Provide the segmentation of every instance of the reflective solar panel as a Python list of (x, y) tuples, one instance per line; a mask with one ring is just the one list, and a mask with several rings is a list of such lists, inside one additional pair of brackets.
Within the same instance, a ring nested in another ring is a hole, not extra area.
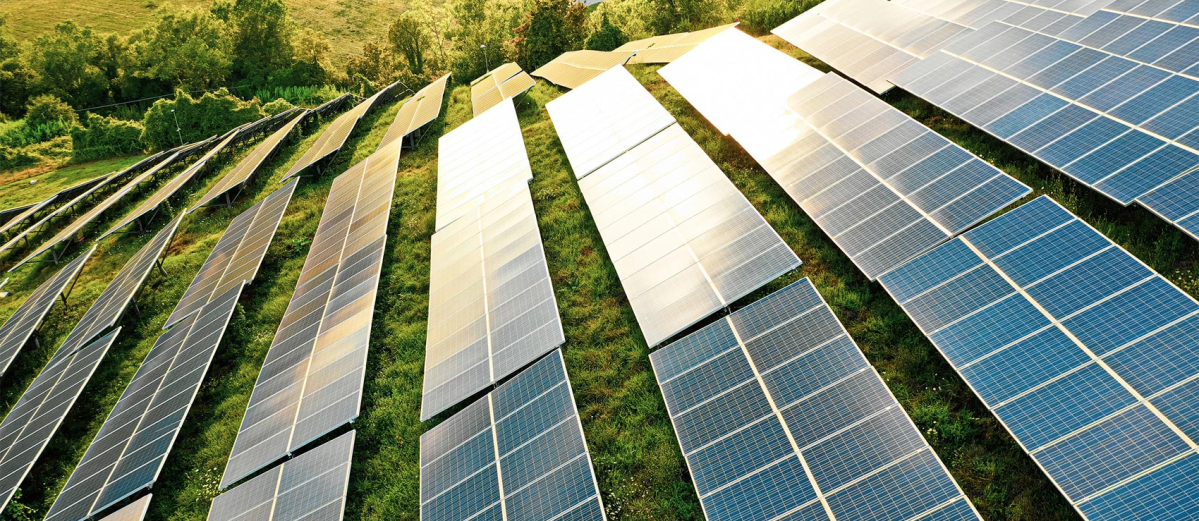
[(0, 221), (4, 221), (6, 222), (14, 216), (41, 202), (37, 202), (8, 208), (0, 211)]
[(81, 193), (88, 193), (96, 187), (105, 184), (111, 175), (101, 175), (67, 187), (39, 202), (19, 208), (13, 211), (4, 212), (4, 224), (0, 226), (0, 235), (5, 235), (22, 230), (22, 236), (37, 224), (26, 226), (36, 220), (39, 222), (47, 217), (37, 218), (38, 212), (49, 209), (51, 214), (60, 212), (62, 207), (75, 203), (72, 199)]
[(801, 264), (798, 258), (708, 156), (678, 125), (672, 125), (579, 181), (579, 185), (649, 346), (655, 345)]
[(188, 413), (235, 308), (241, 289), (240, 285), (231, 289), (160, 336), (50, 509), (46, 520), (82, 520), (93, 516), (154, 484)]
[(355, 419), (359, 412), (371, 325), (401, 147), (398, 139), (354, 166), (333, 181), (328, 199), (295, 291), (277, 331), (252, 394), (220, 486), (225, 487), (277, 461), (323, 435)]
[(394, 119), (380, 143), (378, 148), (382, 148), (396, 139), (401, 139), (416, 131), (436, 119), (440, 113), (445, 90), (450, 77), (448, 73), (417, 92), (401, 106)]
[[(1191, 1), (1170, 0), (1154, 1), (1123, 1), (1115, 2), (1077, 22), (1066, 30), (1054, 33), (1058, 37), (1173, 72), (1199, 78), (1199, 32), (1199, 19), (1196, 15), (1199, 11)], [(1022, 25), (1020, 26), (1041, 32), (1047, 31)]]
[(959, 35), (970, 32), (969, 28), (909, 9), (898, 3), (881, 0), (828, 0), (808, 10), (803, 14), (772, 30), (775, 34), (833, 67), (879, 94), (885, 92), (894, 86), (887, 80), (890, 76), (936, 51)]
[(1199, 201), (1185, 193), (1188, 181), (1179, 178), (1199, 165), (1199, 121), (1193, 114), (1199, 113), (1199, 81), (1090, 47), (996, 22), (891, 78), (898, 85), (1037, 158), (1123, 205), (1137, 202), (1162, 215), (1194, 237), (1197, 230), (1184, 225), (1186, 218), (1199, 210)]
[(13, 236), (10, 240), (0, 247), (0, 252), (6, 251), (28, 240), (29, 236), (40, 230), (58, 216), (69, 210), (73, 209), (83, 201), (89, 198), (102, 189), (108, 186), (113, 180), (117, 179), (120, 174), (115, 173), (102, 176), (91, 186), (68, 201), (59, 205), (36, 222), (27, 227), (19, 233)]
[(139, 521), (143, 520), (148, 510), (149, 504), (153, 494), (147, 494), (147, 495), (125, 506), (114, 512), (99, 519), (99, 521)]
[(696, 31), (670, 34), (657, 36), (628, 42), (615, 49), (614, 52), (635, 52), (627, 63), (632, 64), (658, 64), (669, 63), (690, 51), (708, 39), (726, 30), (737, 26), (739, 22)]
[(381, 99), (389, 94), (398, 85), (398, 81), (383, 88), (334, 120), (321, 134), (316, 141), (289, 169), (282, 179), (286, 180), (328, 157), (340, 151), (359, 122)]
[(163, 326), (165, 330), (187, 315), (195, 312), (232, 287), (248, 284), (255, 276), (287, 207), (298, 181), (294, 180), (269, 195), (265, 199), (246, 210), (233, 219), (171, 315)]
[(431, 249), (430, 302), (421, 419), (426, 420), (509, 376), (561, 344), (565, 341), (530, 193), (528, 189), (488, 199), (473, 212), (434, 234)]
[(506, 190), (515, 191), (526, 190), (532, 174), (519, 123), (513, 102), (505, 100), (496, 108), (476, 117), (441, 137), (439, 141), (436, 228), (440, 230), (462, 216), (470, 213), (490, 195), (494, 196)]
[[(778, 51), (737, 31), (730, 31), (701, 45), (695, 51), (661, 70), (662, 75), (710, 120), (721, 123), (868, 277), (872, 279), (966, 229), (1030, 192), (1029, 188), (836, 74), (820, 75)], [(794, 66), (780, 64), (745, 73), (755, 62), (790, 61)], [(739, 103), (726, 102), (746, 90), (749, 94)]]
[(1042, 0), (1023, 2), (1007, 0), (897, 0), (898, 4), (936, 17), (975, 29), (981, 28), (994, 21), (1005, 21), (1019, 26), (1041, 28), (1038, 30), (1058, 31), (1066, 29), (1109, 4), (1113, 0), (1072, 0), (1068, 1)]
[(10, 232), (18, 230), (20, 226), (33, 220), (37, 213), (53, 205), (59, 198), (58, 194), (55, 194), (30, 206), (17, 214), (0, 226), (0, 235), (6, 234)]
[(581, 179), (672, 124), (676, 121), (626, 69), (614, 67), (574, 90), (557, 98), (546, 105), (576, 177)]
[(336, 521), (342, 519), (348, 486), (351, 461), (356, 432), (351, 430), (279, 465), (214, 498), (207, 520), (211, 521), (258, 520), (329, 520)]
[(472, 82), (471, 91), (473, 114), (477, 117), (506, 100), (514, 97), (529, 89), (535, 84), (534, 80), (515, 63), (506, 63)]
[(579, 50), (564, 53), (532, 72), (533, 76), (540, 77), (565, 88), (574, 89), (587, 82), (611, 68), (624, 64), (635, 53), (631, 52), (612, 52), (589, 50)]
[(1199, 304), (1111, 241), (1046, 197), (1038, 198), (886, 274), (879, 280), (1084, 517), (1093, 520), (1126, 519), (1188, 519), (1199, 513), (1193, 483), (1199, 482), (1195, 450), (1194, 408), (1177, 406), (1186, 399), (1193, 402), (1199, 345)]
[[(291, 133), (293, 129), (313, 112), (301, 108), (294, 116), (257, 146), (225, 175), (193, 206), (189, 212), (193, 212), (222, 196), (227, 196), (236, 189), (240, 193), (252, 175), (268, 160)], [(237, 194), (226, 198), (226, 202), (230, 204)]]
[(802, 279), (651, 354), (651, 361), (707, 520), (793, 519), (818, 520), (981, 519), (952, 477), (808, 279)]
[(60, 296), (65, 300), (66, 296), (83, 266), (95, 250), (94, 246), (89, 251), (77, 257), (40, 285), (7, 320), (0, 328), (0, 376), (5, 373), (18, 353), (29, 341)]
[(585, 439), (561, 352), (556, 349), (549, 355), (421, 436), (421, 519), (429, 521), (469, 519), (574, 520), (604, 520), (605, 516)]

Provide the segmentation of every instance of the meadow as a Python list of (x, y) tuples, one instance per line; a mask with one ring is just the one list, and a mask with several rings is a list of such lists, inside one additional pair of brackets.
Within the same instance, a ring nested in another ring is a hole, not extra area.
[[(566, 337), (563, 351), (606, 508), (611, 519), (694, 520), (703, 517), (648, 360), (648, 350), (544, 106), (565, 91), (542, 81), (516, 102), (533, 174), (532, 193)], [(800, 257), (804, 265), (734, 304), (734, 310), (805, 276), (811, 279), (986, 519), (993, 520), (1077, 520), (1070, 506), (879, 285), (869, 282), (765, 172), (731, 139), (720, 134), (648, 65), (629, 69), (678, 120)], [(460, 85), (447, 94), (443, 117), (429, 127), (423, 140), (400, 161), (372, 337), (349, 491), (346, 520), (416, 520), (419, 515), (419, 436), (453, 411), (425, 424), (419, 421), (429, 270), (429, 242), (434, 228), (438, 137), (470, 119), (469, 88)], [(248, 286), (156, 486), (148, 518), (157, 521), (204, 520), (261, 365), (292, 292), (334, 176), (373, 152), (401, 104), (396, 100), (369, 113), (324, 174), (302, 179), (255, 281)], [(9, 507), (4, 519), (35, 519), (44, 514), (159, 334), (166, 318), (233, 216), (271, 193), (288, 167), (312, 144), (327, 121), (311, 127), (264, 166), (232, 208), (206, 208), (186, 217), (163, 262), (167, 275), (152, 273), (123, 322), (121, 335), (23, 487), (19, 508)], [(1194, 296), (1199, 293), (1199, 247), (1145, 210), (1120, 207), (928, 104), (900, 91), (886, 96), (887, 101), (1032, 187), (1035, 195), (1048, 194)], [(76, 322), (120, 267), (151, 235), (106, 238), (85, 268), (66, 305), (56, 305), (37, 337), (0, 381), (0, 414), (5, 414)], [(7, 317), (35, 286), (54, 272), (52, 264), (21, 267), (7, 288), (14, 295), (0, 301), (0, 317)], [(208, 172), (170, 204), (175, 213), (197, 200), (252, 144), (230, 156), (217, 171)], [(137, 204), (133, 198), (90, 229), (100, 232)], [(828, 68), (775, 38), (763, 40), (817, 67)], [(19, 249), (0, 258), (5, 268), (24, 255)], [(159, 216), (155, 230), (168, 221)]]

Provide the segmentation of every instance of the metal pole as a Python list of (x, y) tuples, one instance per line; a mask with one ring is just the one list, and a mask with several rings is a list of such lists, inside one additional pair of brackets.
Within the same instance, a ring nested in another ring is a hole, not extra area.
[(486, 49), (486, 45), (482, 43), (481, 48), (485, 56), (485, 59), (486, 71), (490, 72), (489, 59), (488, 54)]
[(177, 127), (177, 133), (180, 144), (182, 147), (183, 143), (181, 136), (181, 127), (178, 121), (177, 116), (175, 113), (175, 109), (171, 109), (171, 112)]

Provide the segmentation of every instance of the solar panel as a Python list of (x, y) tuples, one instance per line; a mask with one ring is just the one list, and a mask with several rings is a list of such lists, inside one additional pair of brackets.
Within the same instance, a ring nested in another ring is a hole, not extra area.
[(506, 63), (472, 82), (471, 91), (473, 114), (477, 117), (506, 100), (510, 99), (531, 88), (535, 84), (534, 80), (515, 63)]
[[(45, 209), (63, 206), (62, 202), (74, 198), (78, 193), (88, 191), (99, 185), (103, 185), (110, 175), (101, 175), (65, 188), (41, 201), (6, 213), (9, 217), (0, 228), (0, 236), (18, 230), (21, 225), (35, 220), (37, 213)], [(22, 231), (22, 235), (37, 225), (32, 225)], [(60, 210), (53, 210), (53, 214)], [(75, 201), (71, 201), (65, 204), (70, 204)]]
[(394, 140), (406, 137), (436, 119), (440, 113), (443, 101), (444, 94), (450, 75), (448, 73), (417, 92), (401, 106), (393, 122), (389, 127), (378, 148), (382, 148)]
[(36, 214), (41, 211), (54, 204), (59, 198), (59, 194), (54, 194), (45, 199), (34, 204), (14, 216), (2, 225), (0, 225), (0, 236), (16, 230), (21, 225), (34, 219)]
[(153, 494), (147, 494), (147, 495), (131, 503), (112, 513), (101, 518), (99, 521), (139, 521), (143, 520), (148, 510), (149, 504)]
[(584, 435), (561, 352), (555, 349), (551, 354), (421, 436), (421, 520), (433, 521), (463, 519), (582, 520), (604, 520), (605, 516)]
[(610, 52), (590, 50), (567, 51), (531, 73), (535, 76), (540, 77), (565, 88), (574, 89), (596, 77), (609, 69), (622, 65), (636, 53), (630, 52)]
[(1021, 26), (1056, 32), (1067, 28), (1109, 4), (1113, 0), (1072, 0), (1068, 2), (1060, 2), (1052, 0), (1032, 2), (1021, 2), (1006, 0), (898, 0), (896, 3), (954, 23), (977, 29), (995, 21), (1004, 21)]
[(1182, 191), (1189, 189), (1184, 181), (1170, 183), (1199, 165), (1199, 87), (1198, 81), (1099, 50), (997, 22), (953, 43), (942, 51), (895, 76), (893, 82), (1124, 205), (1137, 202), (1162, 215), (1194, 237), (1198, 230), (1183, 225), (1187, 217), (1199, 210), (1199, 202)]
[(12, 497), (72, 407), (118, 334), (119, 328), (113, 329), (135, 294), (169, 244), (179, 223), (178, 217), (136, 253), (122, 268), (84, 315), (0, 425), (0, 486), (0, 511)]
[(351, 430), (263, 473), (214, 499), (208, 517), (209, 521), (255, 520), (260, 519), (293, 520), (341, 520), (346, 499), (355, 433)]
[(576, 177), (581, 179), (672, 124), (676, 121), (624, 67), (614, 67), (574, 90), (557, 98), (546, 105)]
[(399, 158), (402, 143), (395, 141), (334, 179), (322, 217), (294, 293), (263, 364), (221, 482), (224, 488), (358, 417), (371, 324)]
[(83, 266), (95, 250), (95, 246), (86, 253), (81, 255), (69, 263), (39, 286), (8, 319), (0, 328), (0, 376), (5, 373), (18, 353), (29, 341), (60, 296), (65, 300), (66, 296)]
[(287, 207), (298, 181), (294, 180), (269, 195), (262, 201), (249, 208), (233, 219), (171, 315), (163, 326), (165, 330), (186, 316), (196, 312), (208, 303), (231, 288), (249, 284), (255, 276)]
[[(964, 230), (1030, 192), (1027, 187), (836, 74), (823, 75), (738, 31), (729, 31), (699, 46), (694, 52), (660, 70), (662, 74), (677, 90), (711, 120), (721, 123), (869, 278), (874, 278)], [(742, 101), (730, 104), (727, 100), (743, 93)], [(771, 61), (788, 61), (794, 65), (775, 64)]]
[(6, 251), (26, 240), (32, 234), (61, 214), (73, 208), (82, 201), (109, 185), (120, 174), (109, 174), (97, 178), (97, 182), (70, 200), (62, 204), (14, 236), (0, 248), (0, 252)]
[(14, 216), (39, 203), (41, 201), (37, 202), (9, 208), (0, 211), (0, 219), (6, 222)]
[(651, 354), (650, 358), (706, 517), (710, 520), (793, 519), (816, 520), (981, 519), (952, 477), (809, 280), (804, 278)]
[(1199, 480), (1194, 401), (1199, 357), (1199, 304), (1111, 241), (1046, 197), (1041, 197), (989, 222), (881, 277), (882, 284), (1084, 517), (1092, 520), (1127, 519), (1187, 519), (1199, 515), (1195, 485)]
[(46, 520), (83, 520), (96, 515), (154, 484), (197, 393), (237, 303), (241, 285), (231, 289), (160, 336), (50, 509)]
[[(236, 188), (239, 192), (246, 185), (250, 177), (258, 170), (289, 136), (293, 129), (313, 112), (302, 109), (298, 114), (257, 146), (229, 172), (193, 206), (189, 212), (193, 212), (217, 199), (221, 196), (230, 194)], [(231, 197), (227, 197), (226, 202), (230, 205), (236, 194)]]
[(633, 64), (658, 64), (669, 63), (693, 49), (699, 44), (716, 35), (726, 30), (737, 26), (739, 22), (693, 32), (688, 32), (662, 35), (628, 42), (615, 49), (614, 52), (633, 52), (636, 54), (626, 63)]
[(659, 343), (764, 284), (800, 265), (799, 259), (706, 154), (678, 125), (672, 125), (579, 181), (579, 185), (649, 346)]
[(399, 83), (397, 82), (383, 88), (334, 120), (318, 138), (316, 142), (292, 165), (286, 175), (282, 178), (284, 181), (326, 158), (340, 151), (360, 120), (385, 96)]
[(506, 189), (514, 192), (527, 189), (532, 173), (515, 109), (512, 101), (504, 101), (496, 108), (465, 123), (439, 139), (436, 228), (440, 230), (462, 216), (470, 213), (490, 195), (494, 195)]
[(425, 373), (421, 417), (426, 420), (509, 376), (565, 342), (530, 192), (526, 189), (491, 198), (477, 208), (473, 215), (464, 216), (432, 236), (429, 317), (426, 344)]
[(936, 51), (959, 35), (970, 32), (967, 27), (933, 17), (886, 0), (829, 0), (818, 5), (771, 31), (775, 34), (842, 72), (877, 93), (885, 92), (894, 86), (887, 80), (890, 76)]

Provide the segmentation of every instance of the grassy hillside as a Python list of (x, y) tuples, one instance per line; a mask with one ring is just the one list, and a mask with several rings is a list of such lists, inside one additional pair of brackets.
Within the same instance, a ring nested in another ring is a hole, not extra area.
[[(565, 358), (605, 502), (611, 519), (692, 520), (702, 516), (649, 364), (648, 350), (543, 105), (563, 92), (540, 82), (517, 105), (534, 177), (531, 188), (566, 336)], [(740, 307), (805, 276), (810, 277), (984, 516), (992, 520), (1076, 520), (1073, 510), (879, 285), (869, 282), (784, 192), (731, 140), (719, 134), (655, 73), (657, 67), (635, 66), (630, 68), (705, 150), (805, 262), (801, 268), (736, 303)], [(434, 223), (438, 137), (471, 118), (468, 90), (461, 86), (449, 94), (443, 119), (434, 124), (419, 147), (401, 159), (375, 316), (346, 517), (355, 520), (415, 520), (419, 510), (419, 436), (438, 421), (419, 422), (429, 275), (429, 242)], [(324, 176), (302, 180), (256, 280), (247, 289), (157, 485), (148, 519), (160, 521), (204, 520), (260, 367), (294, 287), (334, 175), (372, 153), (399, 106), (397, 101), (370, 113)], [(267, 195), (288, 167), (315, 139), (315, 130), (267, 164), (233, 208), (205, 209), (186, 218), (166, 257), (167, 276), (152, 274), (117, 342), (25, 484), (24, 504), (43, 515), (161, 330), (161, 326), (231, 218)], [(1043, 193), (1047, 193), (1192, 294), (1199, 294), (1199, 247), (1144, 210), (1119, 207), (918, 99), (896, 92), (888, 101)], [(106, 239), (85, 269), (68, 304), (56, 306), (40, 335), (41, 347), (29, 346), (0, 383), (0, 413), (5, 413), (70, 329), (119, 268), (150, 235)], [(7, 288), (15, 295), (0, 301), (0, 317), (5, 317), (55, 268), (41, 265), (21, 269)], [(209, 173), (183, 196), (193, 201), (227, 171), (231, 161), (218, 173)], [(773, 37), (766, 40), (809, 63), (819, 64)]]
[[(106, 0), (102, 2), (91, 0), (6, 0), (0, 3), (0, 15), (8, 15), (8, 28), (18, 40), (30, 39), (51, 29), (59, 22), (73, 20), (81, 25), (90, 25), (102, 32), (124, 33), (142, 27), (149, 19), (150, 14), (160, 6), (169, 4), (180, 7), (185, 7), (210, 4), (212, 0)], [(329, 37), (334, 55), (340, 57), (361, 52), (363, 42), (385, 34), (392, 21), (407, 8), (407, 0), (287, 0), (297, 21), (302, 26), (322, 31)]]
[(144, 156), (134, 156), (83, 163), (47, 171), (43, 169), (35, 168), (0, 173), (0, 209), (10, 208), (40, 201), (66, 188), (101, 175), (121, 170), (141, 160)]

